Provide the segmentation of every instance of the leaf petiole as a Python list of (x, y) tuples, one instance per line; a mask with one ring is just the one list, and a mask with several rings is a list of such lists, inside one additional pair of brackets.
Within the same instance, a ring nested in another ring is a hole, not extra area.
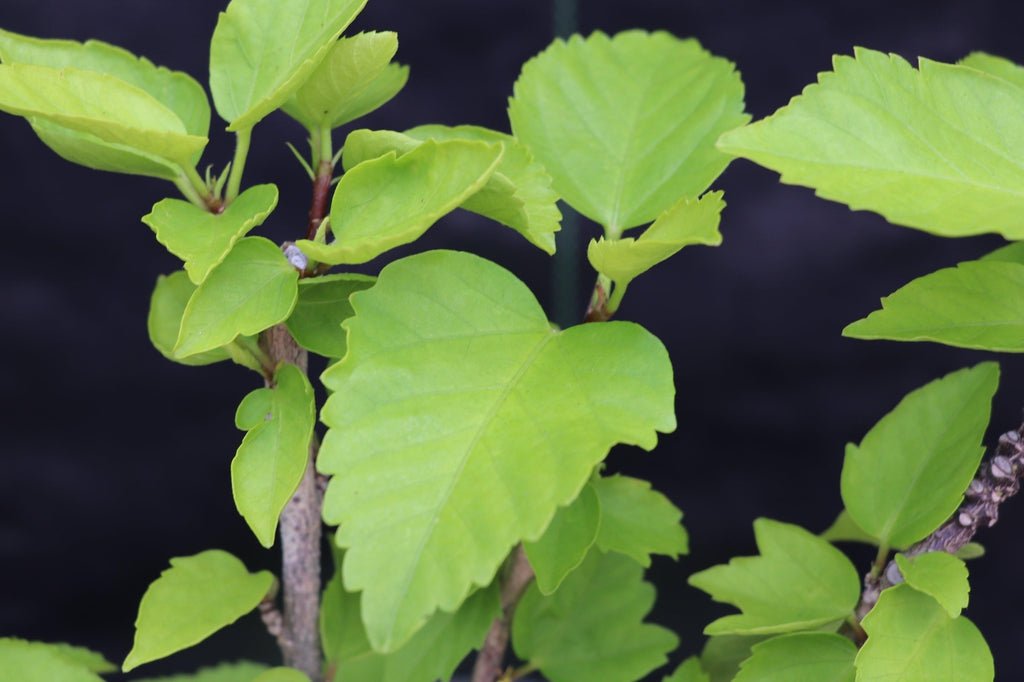
[(251, 142), (252, 127), (236, 131), (236, 147), (234, 156), (231, 166), (224, 203), (229, 204), (239, 195), (241, 187), (241, 182)]

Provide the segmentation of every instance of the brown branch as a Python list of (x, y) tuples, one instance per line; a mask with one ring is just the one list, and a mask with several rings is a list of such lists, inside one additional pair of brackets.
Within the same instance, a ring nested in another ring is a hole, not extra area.
[[(322, 495), (317, 480), (314, 463), (317, 448), (315, 439), (310, 445), (310, 457), (303, 477), (297, 490), (282, 512), (280, 519), (280, 534), (282, 553), (283, 613), (260, 607), (269, 631), (278, 639), (285, 664), (302, 671), (314, 682), (322, 681), (322, 654), (319, 636), (319, 617), (321, 581), (320, 568), (321, 523)], [(308, 372), (308, 354), (296, 342), (284, 325), (278, 325), (264, 332), (260, 340), (261, 347), (275, 364), (285, 362), (293, 364), (304, 372)]]
[[(1024, 470), (1024, 423), (1017, 430), (1006, 432), (1000, 437), (993, 456), (984, 462), (965, 493), (965, 501), (949, 520), (927, 537), (902, 553), (907, 556), (914, 556), (925, 553), (938, 551), (955, 553), (972, 540), (979, 530), (993, 526), (998, 522), (1000, 505), (1019, 491)], [(863, 619), (878, 600), (882, 591), (903, 581), (896, 562), (891, 561), (876, 575), (869, 573), (865, 578), (861, 600), (856, 612), (858, 619)]]
[(502, 582), (501, 602), (502, 614), (493, 622), (475, 662), (472, 678), (472, 682), (494, 682), (501, 674), (508, 643), (511, 620), (515, 607), (534, 577), (534, 573), (521, 544), (514, 549), (507, 566)]
[(333, 178), (334, 167), (329, 158), (320, 162), (313, 184), (311, 205), (307, 229), (306, 238), (310, 240), (314, 239), (319, 228), (327, 213), (331, 185)]

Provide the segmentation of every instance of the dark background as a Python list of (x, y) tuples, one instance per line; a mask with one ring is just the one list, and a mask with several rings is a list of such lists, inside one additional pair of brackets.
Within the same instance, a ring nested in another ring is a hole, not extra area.
[[(244, 558), (251, 568), (276, 568), (277, 553), (262, 551), (231, 504), (228, 465), (241, 436), (233, 427), (234, 406), (258, 379), (235, 365), (189, 368), (168, 363), (149, 346), (144, 323), (155, 276), (178, 267), (138, 219), (174, 188), (158, 181), (101, 174), (67, 164), (45, 149), (22, 120), (1, 117), (3, 266), (0, 270), (0, 415), (0, 634), (89, 645), (120, 661), (130, 647), (137, 600), (170, 558), (220, 546)], [(677, 371), (679, 428), (653, 454), (624, 450), (611, 454), (612, 467), (653, 479), (686, 513), (693, 557), (656, 561), (650, 574), (661, 594), (653, 618), (681, 633), (679, 658), (700, 649), (702, 626), (726, 610), (684, 584), (689, 573), (754, 550), (750, 522), (760, 514), (822, 530), (841, 507), (837, 485), (845, 443), (860, 437), (909, 390), (988, 355), (931, 345), (857, 341), (840, 338), (842, 326), (876, 308), (878, 299), (913, 278), (997, 247), (998, 238), (947, 240), (889, 225), (877, 216), (817, 200), (809, 190), (778, 185), (775, 174), (737, 160), (715, 186), (727, 191), (722, 248), (691, 248), (631, 286), (620, 317), (641, 322), (664, 340)], [(951, 61), (979, 48), (1024, 62), (1014, 2), (746, 1), (734, 0), (582, 0), (581, 31), (656, 28), (698, 37), (709, 49), (736, 62), (748, 86), (748, 109), (757, 119), (775, 110), (854, 45)], [(412, 65), (411, 83), (395, 101), (360, 124), (401, 130), (423, 122), (474, 123), (507, 130), (506, 101), (521, 64), (551, 40), (552, 0), (372, 0), (355, 28), (398, 30), (401, 60)], [(0, 27), (43, 37), (101, 38), (206, 80), (207, 43), (222, 3), (209, 0), (2, 0)], [(1017, 539), (1024, 528), (1024, 503), (1007, 503), (1000, 525), (979, 537), (990, 553), (972, 564), (971, 615), (991, 643), (1001, 681), (1024, 677), (1023, 552)], [(276, 181), (283, 201), (269, 223), (270, 237), (295, 238), (302, 228), (310, 189), (283, 142), (302, 143), (298, 125), (277, 114), (258, 127), (245, 183)], [(515, 234), (460, 212), (445, 220), (414, 248), (457, 247), (495, 259), (524, 278), (550, 310), (550, 260)], [(146, 674), (188, 669), (224, 658), (274, 658), (272, 644), (254, 615), (199, 646), (144, 670)], [(1020, 423), (1024, 363), (1004, 354), (1004, 376), (987, 442)], [(231, 155), (230, 141), (215, 118), (212, 144), (204, 161), (222, 165)], [(578, 303), (581, 313), (592, 276), (581, 263)], [(863, 569), (869, 557), (854, 553)]]

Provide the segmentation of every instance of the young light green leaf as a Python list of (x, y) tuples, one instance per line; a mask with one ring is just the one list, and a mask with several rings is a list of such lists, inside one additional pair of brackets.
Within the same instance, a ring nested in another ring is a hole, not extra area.
[(855, 568), (846, 556), (824, 540), (799, 527), (762, 518), (754, 521), (754, 532), (760, 556), (734, 558), (726, 565), (718, 565), (692, 575), (688, 581), (691, 585), (708, 593), (714, 600), (737, 606), (743, 613), (722, 617), (708, 625), (703, 632), (709, 635), (738, 634), (775, 634), (814, 629), (841, 621), (851, 614), (860, 597), (860, 580)]
[(619, 286), (627, 286), (634, 278), (675, 254), (687, 245), (696, 244), (715, 246), (721, 244), (722, 237), (718, 229), (721, 212), (725, 206), (721, 191), (706, 194), (698, 199), (683, 198), (659, 216), (655, 222), (636, 239), (632, 238), (591, 240), (587, 251), (588, 259), (595, 270), (611, 279)]
[(264, 664), (243, 661), (234, 663), (226, 663), (211, 667), (202, 668), (194, 673), (141, 679), (135, 682), (252, 682), (269, 667)]
[(554, 233), (560, 229), (561, 214), (557, 206), (558, 195), (551, 189), (551, 179), (544, 168), (534, 160), (528, 149), (512, 136), (477, 126), (455, 126), (426, 125), (405, 132), (359, 130), (351, 132), (346, 141), (342, 162), (346, 168), (351, 168), (366, 160), (379, 157), (391, 151), (401, 155), (415, 149), (424, 141), (472, 140), (494, 144), (499, 143), (505, 148), (500, 163), (485, 185), (463, 203), (460, 207), (492, 219), (519, 232), (532, 243), (548, 253), (553, 253), (555, 249)]
[(256, 389), (244, 398), (236, 413), (236, 427), (247, 432), (231, 465), (232, 489), (236, 507), (263, 546), (268, 548), (273, 546), (280, 513), (299, 485), (307, 466), (316, 410), (313, 390), (304, 373), (292, 364), (281, 364), (276, 371), (274, 388)]
[[(0, 30), (0, 60), (6, 63), (20, 63), (57, 68), (69, 67), (102, 73), (121, 79), (147, 92), (175, 113), (182, 122), (187, 133), (202, 137), (208, 136), (210, 108), (204, 89), (187, 74), (157, 66), (120, 48), (100, 41), (90, 40), (83, 43), (67, 40), (40, 39)], [(120, 145), (108, 143), (93, 135), (75, 131), (42, 119), (29, 121), (42, 140), (63, 158), (95, 169), (152, 176), (174, 180), (180, 172), (175, 165), (157, 157)], [(198, 161), (198, 153), (191, 161)]]
[(848, 512), (844, 508), (829, 527), (821, 533), (820, 537), (832, 543), (841, 542), (853, 542), (873, 545), (877, 546), (878, 540), (866, 532), (857, 525)]
[(327, 55), (340, 35), (365, 6), (366, 0), (232, 0), (225, 12), (221, 13), (211, 42), (210, 85), (216, 109), (232, 131), (249, 130), (264, 117), (285, 103), (303, 84)]
[(743, 661), (750, 657), (752, 648), (757, 643), (764, 641), (769, 637), (759, 636), (722, 635), (708, 638), (700, 655), (701, 666), (708, 674), (711, 682), (732, 682), (738, 672)]
[(542, 594), (549, 595), (555, 592), (566, 577), (582, 563), (596, 539), (601, 522), (601, 509), (599, 499), (592, 485), (587, 484), (582, 490), (579, 496), (570, 504), (559, 509), (542, 536), (535, 542), (525, 542), (524, 547), (530, 564), (534, 571), (538, 588)]
[(139, 607), (134, 644), (123, 664), (123, 670), (127, 672), (143, 664), (159, 659), (196, 644), (256, 608), (272, 587), (275, 577), (268, 572), (249, 573), (243, 563), (229, 553), (219, 550), (208, 550), (192, 556), (172, 558), (170, 568), (163, 571), (160, 577), (148, 587)]
[(739, 673), (735, 676), (735, 682), (854, 682), (856, 675), (854, 661), (857, 654), (857, 647), (850, 639), (831, 633), (796, 633), (773, 638), (755, 645), (752, 650), (752, 656), (742, 663)]
[(965, 561), (967, 561), (980, 558), (984, 556), (986, 552), (985, 547), (979, 543), (973, 542), (969, 542), (964, 545), (956, 552), (955, 556)]
[(965, 262), (954, 268), (945, 268), (914, 280), (881, 300), (882, 308), (847, 326), (843, 331), (844, 336), (863, 339), (884, 339), (902, 341), (932, 341), (952, 346), (1006, 352), (1024, 352), (1024, 265), (991, 259)]
[(297, 244), (307, 255), (319, 261), (334, 264), (351, 264), (364, 263), (393, 248), (414, 241), (439, 219), (456, 208), (485, 185), (497, 166), (502, 154), (502, 147), (473, 141), (456, 140), (443, 142), (426, 142), (399, 158), (393, 153), (363, 163), (342, 176), (332, 201), (329, 226), (336, 239), (327, 245), (304, 239)]
[(711, 679), (705, 671), (700, 667), (700, 659), (694, 655), (687, 659), (674, 671), (672, 675), (663, 679), (663, 682), (711, 682)]
[(964, 67), (920, 59), (918, 70), (899, 57), (857, 47), (854, 57), (835, 56), (832, 72), (824, 73), (798, 97), (768, 118), (722, 136), (718, 148), (782, 173), (782, 182), (815, 188), (818, 196), (882, 214), (890, 222), (945, 236), (966, 236), (994, 231), (1012, 239), (1024, 238), (1024, 122), (1017, 113), (1024, 109), (1024, 90), (1004, 80)]
[(285, 667), (276, 667), (267, 670), (258, 675), (252, 682), (309, 682), (309, 677), (304, 673), (296, 669)]
[(1007, 59), (982, 52), (973, 52), (961, 60), (960, 64), (989, 74), (1000, 78), (1019, 87), (1024, 88), (1024, 68)]
[(592, 682), (630, 682), (638, 679), (666, 662), (667, 656), (678, 644), (676, 636), (665, 628), (643, 622), (655, 600), (655, 589), (643, 580), (643, 568), (626, 556), (592, 550), (581, 566), (569, 575), (554, 595), (544, 596), (534, 584), (526, 592), (516, 608), (512, 631), (513, 646), (518, 656), (540, 670), (550, 682), (573, 682), (577, 680)]
[[(509, 272), (474, 255), (433, 250), (385, 266), (375, 286), (350, 298), (357, 315), (343, 323), (348, 332), (348, 354), (322, 376), (332, 393), (321, 415), (330, 428), (321, 448), (317, 468), (333, 476), (325, 496), (324, 519), (340, 526), (336, 541), (348, 550), (345, 561), (346, 588), (362, 592), (363, 618), (375, 650), (390, 651), (401, 645), (438, 608), (453, 612), (475, 585), (487, 585), (516, 541), (537, 541), (558, 508), (575, 498), (615, 442), (654, 448), (658, 433), (674, 430), (672, 369), (662, 343), (633, 323), (615, 322), (554, 331), (530, 290)], [(379, 542), (384, 531), (391, 540)]]
[(360, 618), (360, 596), (344, 591), (340, 569), (335, 574), (325, 590), (321, 610), (321, 628), (323, 645), (327, 659), (335, 668), (336, 682), (431, 682), (450, 679), (459, 664), (470, 651), (481, 646), (492, 621), (501, 614), (499, 588), (496, 583), (471, 595), (455, 613), (438, 612), (403, 646), (393, 653), (383, 654), (375, 652), (370, 645)]
[(347, 351), (346, 334), (340, 324), (354, 313), (348, 299), (352, 293), (371, 287), (376, 279), (362, 275), (346, 273), (320, 277), (301, 279), (298, 286), (298, 298), (295, 308), (286, 323), (291, 334), (303, 348), (328, 358), (342, 358)]
[(943, 607), (952, 618), (959, 616), (962, 610), (968, 606), (970, 588), (968, 578), (968, 570), (963, 560), (945, 552), (930, 552), (910, 557), (898, 553), (895, 559), (905, 582), (911, 587), (932, 597)]
[(857, 682), (993, 682), (994, 668), (991, 653), (982, 635), (967, 617), (951, 618), (933, 598), (904, 584), (883, 591), (876, 605), (861, 622), (869, 637), (856, 658)]
[(151, 212), (141, 220), (153, 230), (158, 241), (184, 262), (186, 271), (194, 284), (201, 285), (211, 270), (221, 263), (238, 240), (265, 221), (277, 205), (278, 188), (270, 183), (251, 187), (239, 196), (220, 214), (213, 214), (188, 202), (175, 199), (165, 199), (157, 203)]
[(238, 241), (222, 262), (213, 269), (188, 302), (182, 319), (180, 332), (173, 352), (176, 357), (182, 358), (214, 349), (232, 342), (240, 335), (254, 335), (288, 318), (296, 302), (298, 273), (285, 258), (278, 247), (268, 240), (260, 237), (247, 237)]
[(58, 646), (12, 638), (0, 638), (0, 673), (17, 673), (17, 682), (53, 682), (58, 679), (62, 682), (104, 682), (96, 673), (108, 670), (94, 670), (94, 666), (80, 656), (70, 654)]
[(151, 297), (147, 326), (150, 339), (153, 345), (165, 358), (181, 364), (197, 366), (206, 365), (229, 359), (230, 355), (224, 347), (182, 358), (176, 357), (173, 352), (180, 330), (182, 317), (188, 302), (196, 288), (184, 271), (177, 271), (169, 275), (159, 277)]
[(147, 92), (118, 78), (97, 72), (68, 67), (61, 69), (29, 64), (0, 64), (0, 110), (31, 119), (42, 119), (77, 132), (89, 134), (104, 142), (123, 146), (184, 166), (190, 165), (193, 159), (206, 145), (206, 137), (187, 132), (181, 119), (170, 109)]
[(311, 131), (336, 128), (369, 113), (393, 98), (404, 86), (408, 77), (408, 68), (390, 63), (398, 48), (398, 38), (395, 32), (368, 32), (341, 39), (334, 43), (326, 57), (282, 109), (286, 113)]
[(930, 534), (957, 509), (984, 453), (981, 443), (989, 420), (991, 400), (998, 386), (999, 368), (996, 363), (983, 363), (971, 368), (954, 372), (910, 393), (871, 429), (859, 445), (848, 444), (841, 479), (841, 493), (847, 510), (857, 525), (887, 547), (906, 547)]
[(659, 554), (674, 558), (689, 552), (687, 532), (681, 523), (682, 513), (667, 497), (652, 489), (649, 482), (620, 475), (595, 479), (592, 484), (599, 498), (601, 511), (601, 521), (596, 543), (603, 552), (614, 551), (628, 555), (644, 567), (651, 566), (650, 554)]
[(744, 86), (732, 63), (708, 54), (696, 40), (680, 40), (664, 32), (627, 31), (610, 38), (599, 31), (584, 39), (576, 36), (565, 42), (559, 40), (524, 66), (508, 109), (514, 135), (524, 142), (553, 177), (555, 189), (569, 204), (616, 236), (623, 230), (652, 221), (683, 196), (695, 197), (704, 192), (731, 160), (713, 146), (720, 133), (748, 122), (749, 118), (743, 111)]

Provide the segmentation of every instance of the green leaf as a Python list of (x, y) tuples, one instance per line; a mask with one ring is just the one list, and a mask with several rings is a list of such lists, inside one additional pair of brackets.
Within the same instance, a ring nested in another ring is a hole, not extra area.
[(282, 108), (289, 115), (311, 131), (337, 128), (376, 109), (394, 97), (404, 86), (408, 77), (408, 67), (390, 63), (398, 48), (398, 38), (395, 32), (368, 32), (341, 39), (334, 43), (326, 57), (312, 73), (304, 84)]
[(304, 673), (295, 669), (286, 667), (275, 667), (261, 673), (253, 682), (309, 682), (309, 677)]
[[(0, 60), (6, 63), (20, 63), (57, 68), (69, 67), (106, 74), (118, 78), (147, 92), (176, 114), (189, 134), (207, 137), (210, 121), (210, 108), (204, 89), (187, 74), (157, 66), (120, 48), (100, 41), (92, 40), (83, 43), (67, 40), (40, 39), (0, 30)], [(63, 158), (95, 169), (152, 176), (173, 180), (181, 173), (175, 166), (162, 159), (119, 145), (105, 142), (93, 135), (69, 129), (41, 119), (33, 119), (30, 123), (42, 140)], [(191, 161), (198, 161), (198, 153)]]
[(986, 552), (984, 546), (975, 542), (969, 542), (964, 545), (956, 552), (955, 556), (965, 561), (967, 561), (983, 557)]
[(254, 335), (288, 318), (296, 302), (298, 273), (287, 260), (278, 247), (268, 240), (260, 237), (247, 237), (240, 240), (220, 264), (215, 267), (189, 300), (182, 319), (180, 331), (174, 351), (175, 357), (182, 358), (214, 349), (232, 342), (240, 335)]
[(973, 52), (959, 62), (962, 65), (993, 75), (1019, 87), (1024, 88), (1024, 68), (1007, 59), (982, 52)]
[(947, 612), (951, 618), (957, 617), (968, 604), (970, 588), (968, 578), (968, 570), (963, 560), (945, 552), (930, 552), (909, 557), (897, 553), (895, 560), (907, 585), (934, 598)]
[(710, 677), (710, 682), (732, 682), (743, 661), (750, 657), (752, 646), (766, 640), (766, 636), (752, 636), (724, 635), (708, 638), (700, 655), (701, 665), (703, 669), (707, 671)]
[(689, 552), (687, 532), (681, 523), (682, 512), (669, 501), (667, 497), (652, 489), (650, 482), (619, 475), (597, 479), (592, 483), (600, 501), (601, 521), (596, 543), (603, 552), (614, 551), (628, 555), (644, 567), (650, 567), (650, 554), (659, 554), (674, 558)]
[(552, 594), (567, 576), (582, 563), (596, 539), (601, 522), (601, 505), (593, 486), (588, 484), (582, 490), (579, 496), (567, 506), (560, 508), (543, 534), (537, 541), (524, 543), (524, 548), (535, 575), (537, 585), (541, 593), (547, 595)]
[(271, 589), (275, 579), (270, 572), (249, 573), (241, 562), (229, 553), (219, 550), (208, 550), (193, 556), (172, 558), (170, 568), (163, 571), (160, 577), (148, 587), (139, 607), (134, 644), (123, 665), (124, 672), (194, 645), (256, 608)]
[(244, 661), (235, 663), (225, 663), (212, 667), (203, 668), (191, 674), (165, 676), (140, 680), (135, 682), (254, 682), (259, 675), (267, 669), (267, 665)]
[(0, 638), (0, 671), (17, 672), (17, 682), (104, 682), (95, 673), (109, 670), (95, 670), (95, 658), (85, 658), (80, 654), (71, 653), (60, 645), (55, 645), (12, 638)]
[(185, 263), (185, 269), (194, 285), (201, 285), (211, 270), (221, 263), (238, 240), (265, 221), (278, 203), (278, 188), (270, 183), (253, 187), (240, 194), (221, 214), (213, 214), (191, 203), (175, 199), (163, 199), (141, 220), (152, 229), (158, 241)]
[(859, 527), (848, 512), (844, 509), (840, 513), (830, 527), (821, 533), (820, 537), (832, 543), (843, 542), (853, 542), (878, 546), (878, 540)]
[(688, 581), (691, 585), (708, 593), (714, 600), (737, 606), (743, 613), (722, 617), (708, 625), (703, 632), (709, 635), (738, 634), (775, 634), (814, 629), (841, 621), (850, 615), (860, 599), (860, 580), (855, 568), (843, 554), (824, 540), (799, 527), (762, 518), (754, 521), (754, 532), (760, 556), (734, 558), (726, 565), (718, 565), (692, 575)]
[(979, 261), (986, 262), (995, 261), (1013, 263), (1024, 265), (1024, 242), (1014, 242), (993, 251), (979, 258)]
[(678, 646), (678, 638), (665, 628), (642, 622), (655, 602), (655, 589), (643, 580), (643, 567), (623, 555), (594, 550), (552, 596), (545, 596), (532, 584), (517, 606), (512, 629), (512, 640), (516, 654), (537, 668), (552, 682), (572, 682), (578, 680), (593, 682), (632, 682), (667, 662), (667, 654)]
[(687, 659), (675, 670), (671, 676), (664, 678), (663, 682), (711, 682), (711, 678), (704, 671), (700, 665), (700, 659), (694, 655)]
[(151, 298), (147, 324), (150, 339), (155, 348), (167, 359), (181, 364), (197, 366), (206, 365), (229, 359), (230, 355), (226, 349), (218, 348), (184, 358), (177, 358), (173, 352), (179, 333), (182, 317), (188, 302), (196, 288), (184, 271), (177, 271), (171, 274), (159, 276)]
[(729, 157), (714, 148), (719, 134), (750, 120), (743, 112), (744, 87), (732, 63), (707, 53), (696, 40), (680, 40), (664, 32), (627, 31), (610, 38), (599, 31), (585, 39), (575, 36), (567, 42), (559, 40), (524, 66), (508, 110), (515, 136), (525, 143), (553, 177), (555, 190), (582, 214), (604, 226), (614, 236), (629, 228), (649, 222), (682, 198), (700, 196), (729, 163)]
[(634, 444), (649, 450), (657, 444), (657, 433), (675, 429), (671, 362), (660, 342), (636, 324), (617, 322), (554, 331), (528, 288), (503, 268), (470, 254), (433, 250), (385, 266), (374, 288), (351, 296), (356, 315), (343, 323), (348, 332), (348, 354), (322, 376), (332, 393), (321, 415), (330, 428), (321, 448), (317, 468), (333, 477), (325, 495), (324, 519), (341, 526), (336, 541), (346, 549), (345, 587), (362, 593), (363, 618), (375, 650), (398, 648), (436, 608), (454, 611), (475, 585), (487, 585), (516, 542), (538, 540), (557, 510), (577, 496), (596, 466), (616, 443)]
[(857, 682), (993, 682), (994, 668), (991, 653), (983, 637), (971, 621), (964, 617), (951, 618), (934, 599), (905, 585), (884, 590), (875, 606), (861, 622), (869, 637), (856, 658)]
[(961, 263), (956, 268), (946, 268), (916, 279), (882, 300), (882, 308), (843, 329), (843, 336), (864, 339), (885, 339), (901, 341), (932, 341), (958, 347), (1008, 352), (1024, 352), (1024, 265), (991, 259)]
[(857, 648), (849, 638), (827, 633), (797, 633), (770, 639), (755, 645), (752, 650), (752, 656), (741, 665), (740, 671), (734, 682), (854, 682), (856, 674), (854, 660), (857, 654)]
[(393, 153), (362, 163), (342, 176), (332, 201), (330, 224), (335, 240), (327, 245), (307, 240), (296, 243), (305, 253), (318, 261), (334, 264), (354, 264), (366, 262), (395, 247), (415, 241), (432, 225), (484, 186), (497, 166), (502, 154), (502, 146), (470, 141), (434, 142), (430, 141), (400, 157)]
[(1024, 107), (1024, 91), (1008, 82), (968, 68), (920, 59), (918, 70), (899, 57), (857, 47), (854, 57), (838, 56), (833, 59), (833, 71), (819, 75), (819, 81), (767, 119), (723, 135), (718, 147), (781, 173), (781, 182), (813, 187), (818, 196), (882, 214), (890, 222), (945, 236), (965, 236), (995, 231), (1011, 239), (1024, 238), (1024, 121), (1018, 114)]
[(236, 413), (236, 427), (247, 432), (231, 465), (232, 489), (236, 507), (263, 546), (273, 547), (279, 515), (300, 484), (309, 460), (309, 449), (316, 418), (316, 409), (313, 390), (304, 373), (292, 364), (281, 364), (276, 371), (274, 388), (256, 389), (244, 398)]
[(722, 237), (718, 229), (721, 212), (725, 206), (721, 192), (711, 192), (698, 199), (684, 198), (668, 209), (637, 239), (632, 238), (591, 240), (587, 251), (588, 259), (595, 270), (615, 281), (618, 286), (626, 286), (637, 276), (669, 258), (687, 245), (696, 244), (715, 246), (721, 244)]
[(188, 133), (178, 115), (145, 91), (118, 78), (97, 72), (68, 67), (62, 69), (26, 64), (5, 64), (0, 65), (0, 110), (28, 118), (40, 118), (69, 129), (94, 136), (104, 142), (123, 146), (185, 166), (192, 165), (192, 159), (206, 146), (206, 137)]
[(557, 206), (558, 197), (551, 188), (551, 178), (540, 164), (535, 161), (527, 148), (510, 135), (474, 126), (451, 127), (436, 125), (416, 127), (406, 132), (359, 130), (351, 132), (346, 141), (342, 161), (345, 168), (350, 169), (367, 160), (377, 158), (393, 151), (400, 156), (418, 147), (426, 140), (444, 141), (469, 140), (502, 145), (504, 151), (496, 169), (482, 188), (463, 202), (460, 207), (492, 219), (519, 232), (532, 243), (548, 253), (555, 251), (554, 233), (560, 229), (561, 214)]
[(303, 348), (328, 358), (342, 358), (347, 351), (346, 334), (340, 324), (354, 314), (349, 299), (350, 294), (372, 287), (376, 279), (362, 275), (346, 273), (298, 280), (298, 301), (286, 323), (291, 334)]
[(229, 122), (228, 131), (249, 130), (264, 117), (285, 103), (302, 85), (329, 53), (337, 39), (365, 6), (365, 0), (232, 0), (225, 11), (221, 13), (211, 42), (210, 85), (216, 109), (223, 119)]
[(393, 653), (383, 654), (373, 651), (360, 618), (360, 596), (345, 591), (342, 583), (341, 572), (337, 571), (325, 590), (321, 610), (321, 628), (323, 645), (328, 661), (335, 666), (335, 679), (339, 682), (431, 682), (450, 679), (459, 664), (473, 648), (480, 648), (493, 620), (501, 614), (499, 589), (496, 583), (471, 595), (456, 613), (438, 612), (404, 645)]
[(981, 444), (989, 420), (991, 399), (998, 385), (999, 369), (996, 363), (984, 363), (954, 372), (910, 393), (871, 429), (859, 445), (848, 444), (841, 479), (841, 493), (847, 510), (857, 525), (887, 547), (905, 547), (925, 537), (953, 514), (963, 500), (963, 494), (978, 468), (984, 449)]

